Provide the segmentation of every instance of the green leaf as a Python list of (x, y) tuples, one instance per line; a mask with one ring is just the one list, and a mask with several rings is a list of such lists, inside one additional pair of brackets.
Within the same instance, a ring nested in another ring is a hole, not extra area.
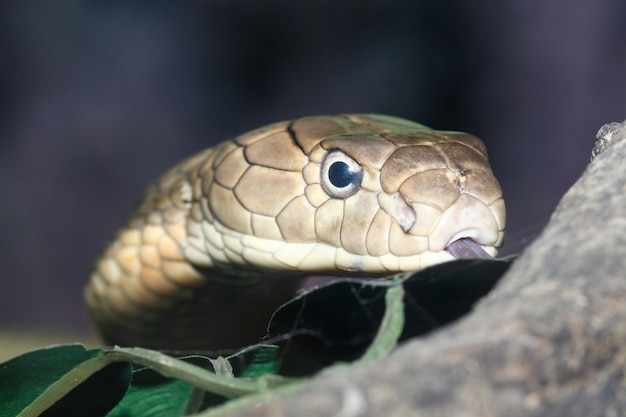
[[(128, 387), (130, 380), (130, 367), (125, 364), (103, 364), (90, 369), (80, 368), (81, 364), (91, 361), (100, 354), (101, 350), (87, 350), (83, 345), (60, 345), (29, 352), (12, 359), (0, 365), (0, 415), (4, 417), (15, 416), (19, 414), (25, 416), (103, 416), (122, 398)], [(72, 373), (71, 379), (66, 377)]]
[[(264, 392), (293, 381), (271, 375), (265, 375), (256, 379), (235, 378), (231, 375), (217, 375), (212, 371), (214, 360), (198, 356), (176, 359), (155, 351), (138, 348), (116, 348), (88, 351), (80, 345), (67, 345), (33, 351), (0, 365), (2, 416), (105, 416), (117, 404), (109, 416), (180, 416), (187, 412), (200, 410), (231, 398)], [(134, 372), (132, 386), (124, 400), (120, 402), (129, 387), (131, 363), (145, 367)], [(246, 350), (249, 354), (268, 347), (260, 345)], [(198, 388), (212, 394), (198, 396), (193, 388)], [(232, 360), (242, 360), (238, 355), (233, 355)]]
[(368, 281), (352, 279), (341, 279), (307, 290), (283, 305), (272, 316), (265, 341), (281, 346), (281, 359), (280, 374), (285, 375), (300, 376), (309, 375), (336, 362), (350, 362), (360, 357), (365, 351), (375, 336), (385, 311), (385, 295), (389, 284), (387, 280)]
[[(351, 362), (363, 356), (374, 340), (385, 316), (386, 306), (385, 298), (389, 288), (396, 284), (388, 279), (354, 279), (342, 278), (303, 292), (277, 309), (270, 321), (265, 341), (280, 346), (280, 373), (284, 375), (302, 376), (311, 374), (336, 362)], [(482, 260), (459, 260), (436, 265), (403, 277), (401, 283), (404, 289), (404, 325), (400, 341), (423, 335), (461, 317), (468, 312), (476, 302), (490, 291), (510, 265), (511, 260), (493, 259)]]
[(106, 417), (179, 417), (184, 415), (189, 397), (193, 389), (192, 385), (179, 380), (166, 378), (148, 368), (144, 368), (133, 372), (133, 384), (123, 399)]
[[(263, 391), (288, 383), (290, 380), (269, 375), (253, 379), (233, 378), (228, 376), (218, 375), (208, 369), (196, 365), (187, 360), (173, 358), (162, 353), (142, 348), (124, 348), (116, 347), (102, 352), (101, 357), (111, 361), (126, 361), (153, 369), (164, 377), (179, 379), (209, 392), (228, 397), (239, 397)], [(200, 360), (204, 360), (210, 363), (210, 358), (196, 357)]]
[[(25, 417), (42, 416), (176, 417), (197, 412), (212, 416), (208, 408), (218, 406), (214, 411), (260, 400), (273, 392), (295, 389), (304, 382), (275, 375), (308, 375), (332, 364), (371, 360), (388, 354), (399, 341), (425, 334), (466, 314), (476, 302), (490, 291), (510, 265), (510, 260), (463, 260), (438, 265), (413, 274), (378, 280), (343, 279), (305, 291), (279, 308), (271, 318), (266, 344), (251, 346), (229, 357), (213, 359), (197, 356), (176, 359), (155, 351), (138, 348), (118, 348), (89, 351), (80, 345), (55, 346), (27, 353), (0, 365), (0, 417), (21, 415)], [(130, 386), (131, 364), (142, 366), (133, 372)]]
[(440, 327), (460, 318), (469, 312), (476, 302), (489, 293), (512, 264), (512, 259), (469, 259), (454, 261), (436, 265), (413, 274), (403, 282), (406, 291), (405, 308), (410, 311), (421, 310), (421, 314), (414, 317), (421, 322), (407, 322), (402, 340), (423, 334), (425, 329), (425, 323), (420, 321), (426, 316), (430, 321), (431, 330)]
[[(144, 367), (133, 371), (132, 378), (132, 385), (122, 400), (106, 417), (179, 417), (204, 408), (208, 405), (214, 406), (228, 400), (224, 397), (218, 395), (208, 396), (201, 390), (194, 394), (194, 385), (188, 382), (174, 378), (165, 377), (150, 367)], [(208, 370), (211, 366), (213, 360), (199, 356), (191, 356), (179, 359), (179, 360)], [(171, 373), (175, 373), (179, 363), (173, 361)]]
[(403, 302), (404, 294), (404, 290), (401, 282), (398, 282), (387, 290), (385, 297), (385, 312), (375, 337), (365, 353), (361, 357), (358, 361), (367, 361), (380, 358), (388, 355), (398, 342), (404, 326), (405, 318)]
[(246, 378), (253, 378), (271, 374), (276, 374), (279, 368), (279, 347), (272, 345), (258, 345), (258, 349), (255, 350), (254, 358), (252, 362), (248, 365), (240, 376)]

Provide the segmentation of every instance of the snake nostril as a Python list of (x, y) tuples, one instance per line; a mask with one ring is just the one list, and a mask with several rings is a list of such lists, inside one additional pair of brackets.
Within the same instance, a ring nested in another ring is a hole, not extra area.
[(456, 176), (459, 189), (460, 192), (463, 193), (466, 191), (465, 186), (466, 186), (467, 178), (467, 174), (466, 170), (460, 168), (454, 171), (454, 172)]

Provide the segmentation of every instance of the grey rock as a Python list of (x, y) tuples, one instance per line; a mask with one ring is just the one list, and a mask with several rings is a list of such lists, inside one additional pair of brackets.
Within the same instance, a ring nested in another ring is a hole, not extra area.
[(596, 141), (594, 146), (592, 152), (590, 160), (592, 161), (599, 153), (603, 152), (606, 147), (610, 144), (614, 136), (619, 136), (624, 135), (624, 129), (626, 128), (623, 123), (612, 122), (604, 125), (600, 128), (596, 135)]

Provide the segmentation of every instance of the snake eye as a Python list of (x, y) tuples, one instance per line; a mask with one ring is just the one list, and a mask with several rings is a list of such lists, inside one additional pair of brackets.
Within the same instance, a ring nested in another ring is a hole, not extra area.
[(344, 199), (356, 193), (360, 187), (363, 175), (363, 169), (355, 160), (338, 150), (334, 150), (327, 154), (321, 166), (321, 185), (328, 195), (334, 198)]

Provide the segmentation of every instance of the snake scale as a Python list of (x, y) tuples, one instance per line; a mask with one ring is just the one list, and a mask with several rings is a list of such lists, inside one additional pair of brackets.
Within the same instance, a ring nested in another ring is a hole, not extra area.
[(505, 233), (505, 208), (500, 185), (492, 173), (483, 143), (477, 137), (461, 132), (437, 131), (404, 119), (376, 114), (348, 114), (344, 115), (308, 117), (272, 124), (223, 142), (180, 162), (150, 185), (128, 223), (110, 241), (98, 259), (84, 293), (89, 311), (104, 340), (110, 343), (172, 349), (227, 349), (258, 342), (274, 309), (294, 295), (303, 278), (310, 275), (335, 274), (382, 276), (419, 269), (459, 257), (495, 256)]

